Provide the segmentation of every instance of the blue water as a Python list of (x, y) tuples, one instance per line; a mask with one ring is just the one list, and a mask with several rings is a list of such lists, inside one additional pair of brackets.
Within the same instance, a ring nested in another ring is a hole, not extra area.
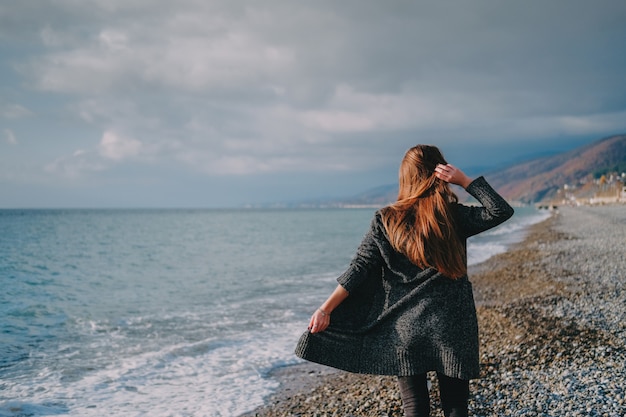
[[(264, 398), (279, 386), (267, 375), (276, 367), (300, 362), (292, 353), (296, 340), (306, 327), (309, 316), (336, 285), (335, 279), (347, 266), (371, 220), (373, 209), (347, 209), (343, 210), (0, 210), (0, 416), (237, 416), (263, 403)], [(510, 222), (469, 241), (469, 263), (479, 263), (522, 238), (525, 228), (548, 214), (522, 208)]]

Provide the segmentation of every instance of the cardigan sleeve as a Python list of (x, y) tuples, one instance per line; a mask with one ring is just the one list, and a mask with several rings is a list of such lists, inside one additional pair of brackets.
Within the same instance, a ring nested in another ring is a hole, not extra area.
[(375, 216), (368, 231), (361, 242), (347, 270), (337, 278), (337, 282), (349, 293), (366, 281), (372, 272), (379, 271), (383, 264), (383, 258), (381, 254), (380, 249), (376, 241), (375, 235), (380, 232), (378, 229), (376, 216)]
[(477, 199), (481, 203), (482, 207), (459, 206), (461, 209), (460, 222), (459, 226), (465, 237), (469, 237), (490, 229), (502, 223), (511, 217), (514, 213), (514, 209), (489, 185), (485, 179), (481, 176), (471, 182), (465, 190)]

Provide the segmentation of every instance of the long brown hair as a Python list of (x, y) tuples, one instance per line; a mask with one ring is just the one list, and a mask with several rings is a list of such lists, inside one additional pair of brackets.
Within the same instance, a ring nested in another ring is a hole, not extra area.
[(406, 256), (413, 263), (422, 268), (431, 267), (451, 278), (460, 278), (466, 274), (466, 262), (464, 246), (455, 232), (455, 223), (451, 211), (451, 204), (459, 201), (450, 188), (448, 183), (434, 176), (437, 164), (448, 164), (437, 147), (429, 145), (417, 145), (406, 152), (399, 169), (399, 190), (397, 202), (382, 209), (382, 219), (392, 247)]

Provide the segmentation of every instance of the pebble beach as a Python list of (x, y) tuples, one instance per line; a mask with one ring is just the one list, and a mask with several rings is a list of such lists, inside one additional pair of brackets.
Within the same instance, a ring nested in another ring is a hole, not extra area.
[[(470, 416), (583, 416), (626, 417), (626, 273), (626, 205), (600, 206), (559, 207), (550, 218), (531, 227), (524, 241), (470, 269), (470, 279), (473, 283), (478, 312), (481, 342), (481, 378), (470, 382)], [(403, 413), (395, 378), (345, 373), (318, 365), (306, 363), (276, 370), (273, 376), (281, 382), (280, 390), (266, 401), (266, 405), (243, 416), (248, 417), (325, 416), (376, 416), (401, 417)], [(436, 377), (431, 375), (431, 417), (443, 416), (439, 406)]]

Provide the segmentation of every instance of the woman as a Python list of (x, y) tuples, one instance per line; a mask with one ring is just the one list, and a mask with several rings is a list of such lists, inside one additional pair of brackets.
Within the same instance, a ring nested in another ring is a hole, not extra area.
[[(418, 145), (408, 150), (400, 166), (398, 199), (395, 203), (376, 212), (370, 227), (349, 267), (337, 280), (339, 284), (331, 295), (311, 317), (308, 331), (300, 339), (295, 353), (301, 358), (351, 372), (397, 376), (406, 416), (428, 416), (430, 408), (427, 384), (427, 371), (437, 371), (442, 405), (445, 416), (466, 416), (470, 379), (479, 377), (478, 328), (471, 284), (467, 278), (466, 238), (499, 225), (513, 215), (512, 207), (488, 185), (483, 177), (472, 180), (459, 169), (447, 163), (437, 147), (426, 145)], [(460, 185), (481, 203), (482, 207), (459, 204), (456, 195), (450, 190), (449, 183)]]

